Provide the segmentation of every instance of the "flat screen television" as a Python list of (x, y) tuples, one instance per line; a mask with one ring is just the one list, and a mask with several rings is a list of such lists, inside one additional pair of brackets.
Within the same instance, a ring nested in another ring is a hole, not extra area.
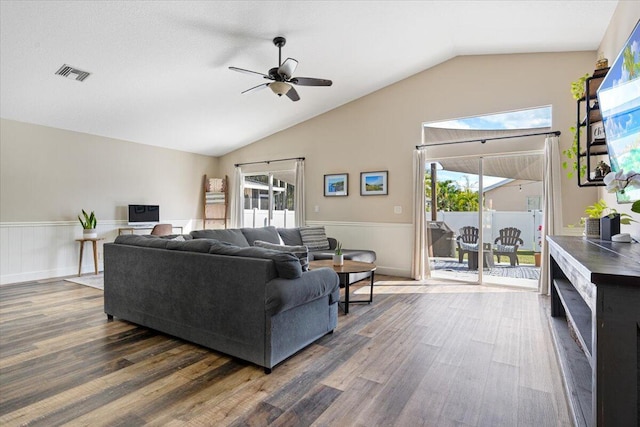
[[(640, 172), (640, 20), (634, 29), (603, 80), (597, 92), (598, 102), (602, 115), (609, 158), (612, 172), (617, 172), (622, 168), (626, 174), (631, 171)], [(640, 199), (640, 188), (628, 188), (622, 193), (617, 191), (617, 201), (621, 203), (632, 202)]]
[(159, 223), (160, 219), (159, 214), (159, 205), (141, 205), (137, 204), (133, 205), (128, 205), (128, 225), (133, 227), (137, 226), (139, 227), (152, 226)]

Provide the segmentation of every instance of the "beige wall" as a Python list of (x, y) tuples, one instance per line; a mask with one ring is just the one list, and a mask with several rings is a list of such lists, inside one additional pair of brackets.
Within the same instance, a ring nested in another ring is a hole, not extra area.
[(42, 126), (2, 119), (0, 129), (0, 222), (73, 221), (81, 209), (94, 210), (99, 220), (127, 220), (127, 204), (160, 204), (161, 220), (187, 220), (202, 217), (202, 175), (216, 173), (218, 159), (210, 157)]
[(486, 207), (498, 211), (527, 211), (527, 197), (542, 197), (543, 189), (542, 181), (531, 181), (515, 180), (504, 185), (484, 193)]
[[(603, 57), (608, 58), (610, 66), (613, 63), (622, 47), (630, 35), (640, 17), (640, 2), (634, 1), (620, 1), (598, 51)], [(614, 208), (620, 212), (628, 213), (639, 222), (621, 226), (621, 232), (630, 233), (640, 239), (640, 214), (631, 212), (631, 204), (618, 204), (615, 195), (607, 193), (604, 188), (600, 188), (600, 197), (604, 199), (608, 205)]]
[[(553, 105), (553, 129), (562, 131), (561, 143), (562, 149), (570, 147), (572, 139), (569, 129), (575, 122), (575, 104), (570, 93), (570, 82), (594, 68), (596, 52), (582, 52), (472, 56), (458, 57), (312, 119), (221, 157), (221, 172), (231, 175), (234, 163), (305, 155), (307, 219), (311, 221), (343, 221), (408, 223), (412, 222), (412, 152), (421, 142), (421, 126), (424, 122), (547, 105)], [(530, 143), (515, 140), (499, 141), (483, 144), (465, 144), (432, 151), (431, 156), (542, 149), (543, 138)], [(574, 179), (570, 180), (563, 174), (562, 188), (565, 201), (563, 211), (565, 224), (576, 223), (583, 214), (583, 207), (596, 201), (597, 189), (578, 189)], [(359, 196), (359, 175), (361, 171), (389, 170), (389, 196)], [(322, 191), (324, 174), (349, 172), (349, 197), (324, 198)], [(394, 206), (402, 206), (402, 214), (394, 214)], [(314, 206), (319, 206), (319, 212), (314, 212)]]

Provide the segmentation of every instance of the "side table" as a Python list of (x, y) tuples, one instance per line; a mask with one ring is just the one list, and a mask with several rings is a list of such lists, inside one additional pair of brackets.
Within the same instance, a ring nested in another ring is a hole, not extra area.
[[(370, 304), (373, 300), (374, 273), (377, 267), (372, 263), (348, 260), (344, 260), (344, 264), (341, 266), (333, 266), (333, 260), (315, 260), (309, 262), (309, 268), (314, 269), (326, 267), (331, 268), (339, 275), (344, 275), (345, 289), (345, 300), (338, 302), (344, 304), (344, 313), (348, 315), (349, 309), (349, 304), (358, 303), (365, 303)], [(371, 272), (370, 283), (370, 294), (368, 300), (358, 300), (350, 301), (349, 294), (349, 273), (361, 273), (363, 272)]]
[(79, 267), (78, 276), (82, 275), (81, 274), (82, 262), (83, 256), (84, 242), (92, 242), (94, 262), (95, 274), (98, 274), (98, 265), (97, 242), (105, 239), (103, 238), (83, 238), (79, 239), (74, 239), (80, 243)]

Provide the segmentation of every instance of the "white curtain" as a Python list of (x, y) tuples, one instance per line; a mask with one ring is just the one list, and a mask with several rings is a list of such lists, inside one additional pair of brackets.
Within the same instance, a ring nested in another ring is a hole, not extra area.
[(426, 225), (425, 198), (425, 182), (426, 150), (414, 150), (414, 184), (413, 205), (414, 239), (412, 263), (412, 278), (416, 280), (422, 280), (430, 277), (430, 269), (428, 253), (428, 243)]
[(304, 159), (297, 159), (295, 166), (295, 191), (294, 198), (295, 220), (295, 227), (301, 227), (305, 225), (305, 199), (304, 176)]
[(556, 136), (550, 136), (545, 139), (544, 160), (545, 164), (544, 171), (545, 177), (544, 181), (543, 200), (542, 246), (541, 252), (542, 260), (539, 281), (539, 292), (542, 294), (549, 294), (549, 286), (550, 264), (548, 261), (548, 244), (546, 240), (546, 235), (554, 235), (560, 233), (562, 229), (562, 207), (561, 184), (561, 166), (559, 148), (559, 138)]
[(231, 195), (230, 228), (239, 228), (243, 227), (244, 201), (244, 179), (242, 174), (242, 170), (240, 166), (236, 166), (234, 173), (232, 190)]

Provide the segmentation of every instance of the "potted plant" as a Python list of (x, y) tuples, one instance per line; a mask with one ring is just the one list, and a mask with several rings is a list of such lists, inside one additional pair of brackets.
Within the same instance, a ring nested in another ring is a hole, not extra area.
[(576, 101), (580, 99), (585, 96), (586, 81), (590, 76), (588, 73), (583, 76), (579, 78), (575, 81), (571, 83), (571, 93), (573, 97)]
[[(624, 213), (620, 214), (615, 209), (608, 207), (606, 202), (601, 198), (599, 201), (590, 206), (585, 209), (585, 213), (589, 216), (585, 220), (585, 237), (600, 237), (601, 233), (600, 226), (601, 220), (604, 216), (610, 219), (619, 219), (619, 224), (630, 224), (632, 221), (631, 215)], [(609, 212), (606, 215), (605, 212)]]
[(541, 259), (542, 237), (542, 225), (539, 225), (537, 231), (537, 236), (536, 241), (534, 244), (534, 263), (537, 268), (541, 265)]
[(344, 259), (342, 250), (342, 246), (341, 242), (337, 242), (337, 245), (334, 251), (333, 260), (333, 265), (336, 266), (342, 266), (344, 263)]
[[(569, 160), (563, 162), (562, 165), (563, 169), (569, 169), (569, 161), (573, 161), (571, 167), (566, 176), (571, 179), (576, 171), (582, 178), (586, 172), (586, 165), (581, 165), (579, 172), (577, 160), (578, 154), (578, 136), (581, 131), (581, 129), (575, 126), (570, 127), (570, 131), (573, 135), (573, 143), (570, 148), (562, 151), (563, 155)], [(571, 92), (572, 96), (576, 101), (579, 100), (585, 96), (586, 80), (590, 77), (588, 73), (571, 83)]]
[(82, 213), (82, 218), (79, 214), (78, 218), (83, 228), (83, 237), (86, 239), (93, 238), (97, 238), (97, 233), (95, 229), (97, 224), (97, 220), (93, 211), (89, 215), (83, 208)]

